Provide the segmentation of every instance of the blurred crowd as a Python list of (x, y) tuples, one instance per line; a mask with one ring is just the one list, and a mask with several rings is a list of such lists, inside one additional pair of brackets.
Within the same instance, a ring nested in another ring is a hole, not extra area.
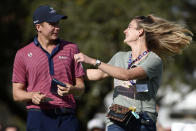
[(4, 126), (1, 122), (0, 124), (0, 131), (20, 131), (18, 126), (14, 125), (6, 125)]
[[(169, 87), (165, 88), (159, 90), (157, 102), (158, 117), (157, 122), (157, 131), (196, 131), (196, 91), (194, 90), (192, 91), (187, 88), (182, 88), (186, 86), (187, 85), (182, 85), (182, 87), (179, 86), (178, 89), (181, 89), (181, 93), (179, 90), (178, 92)], [(87, 131), (104, 131), (106, 130), (105, 119), (106, 114), (112, 102), (112, 91), (105, 96), (104, 101), (105, 108), (105, 112), (99, 112), (95, 113), (94, 117), (89, 120), (87, 124)], [(0, 131), (20, 131), (18, 126), (14, 125), (5, 125), (1, 123), (0, 124)]]
[[(183, 84), (179, 84), (182, 86), (178, 86), (178, 91), (175, 90), (170, 87), (163, 88), (159, 90), (157, 98), (157, 109), (158, 113), (157, 126), (157, 131), (196, 131), (196, 90), (189, 90), (190, 88)], [(106, 108), (105, 112), (95, 114), (94, 118), (93, 118), (88, 122), (87, 126), (87, 130), (90, 131), (101, 131), (106, 130), (104, 122), (105, 122), (105, 116), (107, 111), (108, 113), (109, 106), (111, 105), (112, 101), (112, 92), (109, 92), (106, 96), (104, 100), (105, 110)]]

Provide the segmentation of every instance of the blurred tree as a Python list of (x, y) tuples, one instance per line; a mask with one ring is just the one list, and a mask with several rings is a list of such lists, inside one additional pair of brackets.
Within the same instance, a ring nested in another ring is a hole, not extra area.
[[(5, 1), (1, 1), (0, 10), (1, 14), (0, 19), (0, 27), (1, 43), (0, 62), (1, 60), (0, 67), (0, 86), (1, 84), (0, 93), (0, 123), (4, 123), (5, 124), (10, 123), (14, 121), (18, 124), (19, 125), (24, 125), (24, 124), (26, 117), (26, 113), (24, 109), (24, 105), (13, 102), (12, 98), (11, 89), (11, 78), (13, 61), (16, 50), (23, 46), (21, 46), (21, 44), (23, 39), (22, 34), (24, 30), (25, 26), (25, 19), (28, 14), (27, 5), (25, 1), (21, 0), (15, 1), (11, 0), (7, 0)], [(19, 119), (15, 119), (17, 118), (21, 118)], [(17, 123), (16, 120), (19, 122)]]
[[(0, 17), (0, 23), (1, 31), (0, 29), (1, 39), (3, 44), (1, 45), (2, 51), (0, 52), (1, 60), (1, 68), (0, 72), (1, 78), (0, 82), (2, 87), (0, 93), (0, 100), (9, 107), (10, 111), (17, 115), (25, 121), (26, 113), (23, 104), (16, 103), (12, 101), (11, 88), (11, 78), (14, 56), (17, 50), (32, 41), (35, 34), (35, 31), (32, 20), (32, 15), (37, 6), (44, 4), (52, 5), (58, 12), (68, 15), (68, 19), (60, 23), (62, 27), (60, 37), (66, 40), (74, 42), (78, 44), (81, 51), (89, 55), (106, 62), (111, 58), (113, 54), (120, 50), (130, 50), (123, 42), (124, 36), (123, 31), (128, 25), (132, 17), (139, 15), (144, 15), (153, 14), (182, 24), (186, 24), (195, 34), (196, 30), (196, 19), (194, 16), (196, 6), (196, 2), (193, 0), (178, 0), (180, 1), (172, 0), (170, 1), (138, 0), (61, 0), (56, 1), (50, 0), (42, 0), (44, 1), (34, 0), (30, 1), (20, 0), (17, 1), (12, 0), (2, 1), (0, 10), (2, 15)], [(112, 89), (112, 79), (110, 78), (97, 82), (92, 82), (86, 81), (86, 91), (84, 95), (78, 102), (78, 115), (82, 125), (82, 129), (85, 130), (86, 122), (98, 111), (104, 111), (103, 97)], [(175, 79), (179, 79), (191, 85), (192, 88), (196, 87), (194, 78), (196, 63), (194, 59), (196, 51), (195, 41), (193, 42), (189, 48), (181, 56), (177, 56), (173, 59), (169, 60), (165, 65), (166, 68), (164, 74), (163, 85), (171, 84)], [(84, 65), (85, 68), (93, 68), (90, 66)]]

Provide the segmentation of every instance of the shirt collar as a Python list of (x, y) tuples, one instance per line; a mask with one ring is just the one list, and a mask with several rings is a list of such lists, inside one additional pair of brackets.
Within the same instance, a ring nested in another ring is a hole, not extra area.
[[(41, 45), (38, 40), (36, 35), (34, 38), (34, 44), (37, 46), (41, 46)], [(60, 38), (59, 38), (56, 40), (58, 44), (56, 45), (59, 46), (60, 44)]]

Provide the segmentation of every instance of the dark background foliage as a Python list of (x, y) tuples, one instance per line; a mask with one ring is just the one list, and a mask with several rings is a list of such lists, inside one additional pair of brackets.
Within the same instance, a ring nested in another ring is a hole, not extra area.
[[(1, 84), (0, 93), (0, 123), (7, 124), (15, 124), (19, 126), (21, 130), (25, 130), (26, 115), (25, 104), (14, 102), (12, 96), (12, 87), (11, 82), (13, 62), (16, 51), (27, 44), (32, 41), (35, 34), (35, 30), (33, 25), (32, 18), (33, 11), (41, 4), (47, 4), (52, 6), (59, 12), (68, 15), (68, 19), (64, 21), (61, 21), (61, 33), (60, 35), (63, 39), (77, 43), (81, 51), (91, 56), (99, 59), (105, 62), (109, 61), (113, 54), (120, 50), (130, 50), (123, 42), (124, 36), (123, 32), (132, 18), (137, 15), (144, 15), (153, 14), (181, 24), (185, 24), (194, 34), (196, 31), (196, 19), (195, 14), (196, 4), (196, 0), (172, 0), (168, 1), (140, 0), (62, 0), (55, 1), (53, 0), (41, 0), (43, 1), (35, 0), (28, 1), (22, 0), (3, 0), (0, 5), (0, 10), (1, 14), (0, 19), (1, 50), (0, 55), (0, 86)], [(192, 90), (196, 87), (195, 76), (195, 72), (196, 62), (194, 57), (196, 56), (196, 48), (195, 41), (193, 41), (189, 48), (185, 50), (183, 54), (175, 57), (167, 61), (165, 65), (165, 70), (162, 83), (162, 89), (166, 85), (171, 85), (175, 88), (175, 80), (179, 80), (189, 85)], [(86, 89), (85, 93), (81, 98), (77, 100), (78, 103), (77, 114), (81, 123), (82, 130), (85, 130), (87, 121), (97, 112), (105, 112), (103, 99), (108, 92), (112, 90), (112, 78), (107, 78), (107, 79), (95, 82), (85, 81), (86, 85)], [(90, 66), (84, 65), (85, 68), (93, 68)]]

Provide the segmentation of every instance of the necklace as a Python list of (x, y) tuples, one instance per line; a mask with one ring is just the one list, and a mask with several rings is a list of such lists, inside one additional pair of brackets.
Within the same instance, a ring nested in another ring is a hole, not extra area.
[(132, 61), (132, 53), (129, 58), (128, 69), (130, 69), (133, 64), (137, 61), (139, 60), (144, 56), (150, 52), (150, 50), (147, 50), (145, 51), (141, 54), (135, 59)]
[[(134, 60), (132, 60), (132, 53), (129, 58), (129, 59), (128, 63), (129, 61), (128, 65), (128, 69), (130, 69), (133, 64), (137, 61), (141, 59), (143, 56), (147, 55), (150, 51), (151, 50), (147, 50), (145, 51), (141, 54)], [(137, 83), (136, 82), (135, 80), (130, 80), (130, 82), (133, 86)]]

